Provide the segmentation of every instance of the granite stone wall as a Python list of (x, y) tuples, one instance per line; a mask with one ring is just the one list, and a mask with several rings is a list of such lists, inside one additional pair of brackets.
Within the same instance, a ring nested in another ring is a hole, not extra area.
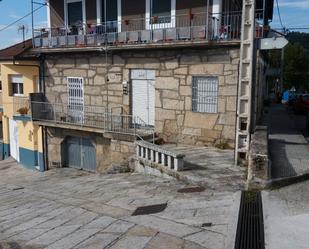
[(49, 169), (61, 167), (65, 166), (65, 160), (66, 160), (64, 151), (66, 144), (66, 138), (71, 137), (82, 137), (90, 140), (94, 147), (96, 152), (96, 168), (97, 172), (105, 172), (114, 168), (126, 168), (128, 165), (128, 161), (129, 157), (135, 154), (135, 146), (133, 142), (122, 141), (104, 138), (102, 134), (81, 131), (79, 130), (55, 128), (48, 128), (47, 136), (48, 140), (48, 167)]
[[(46, 95), (50, 102), (67, 103), (67, 94), (66, 77), (71, 76), (84, 77), (84, 83), (85, 105), (108, 107), (122, 106), (127, 113), (131, 112), (131, 103), (130, 92), (123, 94), (123, 81), (130, 83), (130, 69), (151, 69), (156, 71), (155, 87), (156, 91), (155, 108), (155, 130), (166, 142), (204, 145), (208, 145), (225, 141), (234, 147), (235, 135), (237, 89), (239, 66), (239, 47), (223, 47), (219, 48), (177, 49), (153, 50), (115, 51), (106, 57), (104, 53), (73, 53), (46, 55)], [(214, 114), (192, 112), (192, 76), (217, 76), (219, 80), (218, 107), (218, 112)]]

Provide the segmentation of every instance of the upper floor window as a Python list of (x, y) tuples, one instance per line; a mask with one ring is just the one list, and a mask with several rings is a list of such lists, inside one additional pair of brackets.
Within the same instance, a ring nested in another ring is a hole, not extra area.
[[(102, 0), (102, 4), (101, 2), (102, 8), (102, 19), (101, 17), (102, 22), (106, 22), (105, 21), (109, 22), (113, 22), (117, 21), (118, 17), (118, 5), (117, 0)], [(106, 8), (106, 13), (105, 10), (105, 6)]]
[(82, 14), (82, 2), (74, 2), (72, 3), (68, 3), (68, 23), (70, 26), (75, 25), (81, 24), (83, 19)]
[(148, 29), (152, 28), (156, 29), (175, 27), (176, 1), (177, 0), (146, 0), (146, 17), (147, 21), (146, 25)]
[[(100, 16), (100, 21), (106, 25), (107, 32), (115, 32), (120, 31), (121, 23), (118, 23), (118, 15), (120, 15), (121, 14), (117, 12), (120, 11), (121, 5), (121, 0), (100, 0), (101, 5), (99, 9), (100, 9), (100, 13), (97, 14)], [(103, 28), (105, 28), (105, 25), (103, 25)]]
[(212, 76), (205, 77), (203, 76), (199, 76), (197, 77), (193, 77), (192, 88), (192, 111), (196, 112), (211, 113), (217, 113), (218, 109), (218, 86), (219, 84), (218, 77)]
[(172, 11), (171, 5), (171, 1), (169, 0), (153, 0), (152, 3), (151, 9), (152, 15), (151, 15), (153, 19), (158, 18), (157, 22), (162, 23), (160, 22), (169, 23), (171, 20), (171, 9)]
[(66, 22), (68, 26), (82, 26), (82, 25), (85, 21), (85, 0), (65, 0), (65, 16)]
[(23, 96), (24, 92), (23, 79), (22, 75), (11, 75), (10, 78), (10, 86), (11, 94), (9, 95), (18, 96)]

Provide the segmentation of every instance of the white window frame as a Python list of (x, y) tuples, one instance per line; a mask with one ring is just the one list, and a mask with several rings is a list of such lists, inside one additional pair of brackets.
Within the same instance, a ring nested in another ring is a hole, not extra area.
[(66, 27), (70, 26), (68, 24), (68, 5), (69, 3), (82, 2), (82, 8), (83, 22), (83, 26), (87, 25), (86, 24), (86, 0), (64, 0), (64, 13), (65, 25)]
[[(118, 26), (118, 32), (121, 32), (122, 14), (122, 9), (121, 0), (117, 0), (117, 14), (118, 12), (117, 18)], [(96, 0), (97, 12), (97, 25), (98, 25), (102, 24), (101, 19), (101, 18), (104, 13), (102, 13), (102, 2), (104, 2), (104, 0)]]
[(153, 0), (146, 0), (146, 29), (150, 30), (151, 29), (170, 28), (174, 28), (176, 24), (176, 0), (169, 0), (167, 1), (171, 1), (171, 22), (167, 23), (157, 24), (150, 24), (151, 18), (151, 4)]
[[(20, 97), (24, 96), (24, 88), (23, 76), (21, 75), (16, 74), (12, 74), (8, 77), (10, 77), (10, 84), (17, 84), (18, 86), (18, 92), (20, 93), (13, 93), (13, 85), (12, 88), (12, 96), (15, 96)], [(13, 82), (12, 78), (15, 76), (17, 76), (21, 77), (22, 82)], [(22, 84), (23, 86), (23, 92), (21, 95), (20, 90), (20, 84)]]

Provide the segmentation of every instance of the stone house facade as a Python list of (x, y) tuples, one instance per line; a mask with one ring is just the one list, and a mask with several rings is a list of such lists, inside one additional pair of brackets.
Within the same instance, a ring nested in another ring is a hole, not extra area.
[[(155, 130), (164, 141), (170, 143), (179, 143), (205, 145), (210, 145), (223, 140), (233, 146), (235, 135), (235, 125), (239, 54), (239, 47), (228, 47), (223, 49), (209, 48), (180, 50), (160, 50), (117, 52), (108, 57), (108, 63), (106, 68), (104, 54), (93, 53), (89, 55), (84, 53), (66, 54), (63, 60), (64, 55), (46, 55), (46, 96), (51, 103), (67, 104), (68, 97), (66, 77), (83, 77), (85, 81), (84, 90), (84, 105), (112, 108), (122, 106), (129, 115), (132, 111), (132, 94), (130, 90), (124, 94), (123, 89), (123, 81), (129, 82), (129, 90), (131, 84), (130, 71), (136, 69), (155, 70)], [(214, 76), (218, 78), (217, 113), (192, 112), (192, 81), (194, 76)]]
[[(107, 64), (105, 64), (106, 58), (105, 54), (95, 52), (89, 53), (47, 54), (45, 58), (45, 94), (49, 103), (55, 103), (66, 106), (68, 102), (67, 77), (82, 77), (84, 81), (84, 106), (113, 109), (122, 106), (125, 113), (131, 115), (134, 98), (132, 94), (132, 83), (131, 74), (132, 70), (153, 70), (155, 74), (155, 123), (154, 128), (157, 136), (163, 139), (165, 143), (173, 143), (210, 146), (223, 141), (228, 143), (233, 148), (235, 140), (235, 126), (239, 55), (239, 46), (234, 46), (222, 48), (198, 48), (149, 50), (117, 51), (107, 55)], [(81, 136), (91, 137), (92, 141), (96, 148), (97, 154), (97, 170), (105, 169), (112, 163), (122, 163), (130, 155), (134, 154), (134, 146), (128, 142), (121, 142), (117, 144), (116, 140), (106, 138), (101, 134), (53, 127), (49, 129), (49, 151), (50, 167), (64, 164), (63, 159), (58, 158), (61, 153), (61, 145), (67, 136), (73, 136), (77, 133)], [(192, 110), (192, 83), (194, 77), (204, 77), (210, 76), (218, 78), (217, 107), (217, 113), (197, 112)], [(128, 91), (124, 91), (122, 82), (128, 82)], [(118, 145), (118, 152), (122, 152), (123, 156), (116, 151)], [(106, 159), (101, 162), (99, 158)]]
[[(62, 166), (74, 166), (88, 170), (103, 171), (113, 164), (122, 165), (135, 152), (134, 140), (156, 138), (161, 142), (205, 146), (211, 146), (222, 143), (232, 148), (236, 147), (237, 114), (239, 95), (241, 43), (242, 13), (244, 1), (240, 0), (189, 1), (183, 0), (141, 0), (137, 1), (69, 0), (48, 0), (49, 26), (35, 31), (33, 52), (42, 58), (41, 70), (43, 91), (42, 96), (32, 97), (33, 120), (44, 128), (45, 140), (47, 144), (48, 163), (49, 167)], [(256, 5), (264, 16), (257, 15), (258, 19), (266, 24), (273, 14), (266, 6), (273, 0), (257, 0)]]

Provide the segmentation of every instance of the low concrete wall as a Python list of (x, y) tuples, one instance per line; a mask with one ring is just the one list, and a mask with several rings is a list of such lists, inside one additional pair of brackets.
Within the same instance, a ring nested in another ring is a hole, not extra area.
[(268, 133), (267, 126), (257, 126), (255, 132), (252, 137), (251, 141), (251, 145), (249, 155), (248, 173), (247, 184), (248, 189), (258, 189), (266, 187), (267, 184), (270, 179), (270, 160), (268, 150)]

